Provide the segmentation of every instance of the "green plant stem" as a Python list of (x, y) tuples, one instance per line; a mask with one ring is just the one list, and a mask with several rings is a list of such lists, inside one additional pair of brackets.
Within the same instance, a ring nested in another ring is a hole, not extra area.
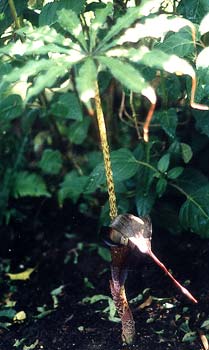
[(14, 21), (16, 29), (20, 29), (21, 28), (20, 21), (18, 17), (15, 5), (13, 0), (8, 0), (9, 5), (12, 17)]

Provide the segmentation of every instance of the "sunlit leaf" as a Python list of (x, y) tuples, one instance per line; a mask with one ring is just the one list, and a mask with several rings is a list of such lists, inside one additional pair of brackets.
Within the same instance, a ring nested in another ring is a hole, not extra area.
[(81, 101), (82, 101), (87, 105), (88, 109), (92, 110), (91, 109), (91, 106), (90, 99), (95, 97), (95, 93), (97, 77), (97, 70), (96, 66), (94, 62), (91, 58), (87, 58), (80, 68), (78, 76), (76, 76), (76, 84), (77, 88)]
[(83, 31), (81, 23), (77, 15), (74, 11), (70, 10), (63, 9), (58, 12), (58, 22), (64, 30), (65, 30), (73, 36), (78, 40), (84, 49), (87, 50), (87, 46), (85, 38), (83, 34)]
[(143, 0), (140, 6), (133, 7), (128, 9), (125, 15), (121, 17), (119, 17), (115, 25), (113, 25), (111, 29), (108, 32), (108, 33), (98, 46), (99, 49), (103, 46), (121, 31), (127, 28), (131, 25), (138, 19), (142, 18), (144, 16), (148, 16), (150, 13), (155, 12), (160, 8), (161, 2), (160, 0)]
[(114, 77), (121, 82), (121, 84), (132, 91), (140, 93), (146, 97), (151, 101), (151, 103), (155, 104), (156, 100), (156, 96), (153, 88), (145, 81), (143, 77), (136, 68), (135, 68), (130, 64), (126, 62), (124, 62), (117, 58), (107, 57), (98, 57), (99, 62), (106, 66), (111, 72)]
[(5, 274), (12, 280), (25, 280), (29, 279), (31, 274), (34, 272), (35, 268), (29, 268), (24, 271), (16, 274), (9, 273)]
[(26, 319), (26, 315), (25, 311), (21, 311), (17, 312), (14, 316), (14, 319), (13, 317), (14, 322), (21, 322), (25, 320)]
[(199, 27), (199, 31), (201, 35), (203, 35), (208, 32), (209, 32), (209, 12), (202, 20)]
[(113, 7), (112, 3), (108, 2), (105, 8), (100, 8), (95, 11), (95, 18), (91, 21), (90, 30), (89, 28), (90, 42), (90, 50), (92, 50), (95, 46), (96, 44), (97, 34), (99, 30), (100, 29), (101, 29), (105, 22), (108, 15), (110, 15), (113, 9)]
[(182, 339), (182, 342), (188, 342), (190, 343), (194, 341), (197, 337), (197, 336), (196, 332), (189, 332), (185, 334)]

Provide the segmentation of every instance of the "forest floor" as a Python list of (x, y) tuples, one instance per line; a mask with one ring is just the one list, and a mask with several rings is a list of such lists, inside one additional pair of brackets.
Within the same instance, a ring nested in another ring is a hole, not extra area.
[[(5, 329), (0, 327), (0, 350), (28, 350), (32, 349), (39, 350), (123, 350), (169, 350), (206, 350), (209, 336), (209, 241), (200, 239), (197, 235), (186, 233), (181, 236), (176, 236), (165, 233), (153, 233), (153, 250), (172, 272), (175, 277), (189, 289), (198, 300), (198, 304), (192, 304), (173, 284), (151, 260), (134, 258), (130, 265), (130, 269), (126, 286), (129, 299), (137, 298), (131, 305), (136, 323), (136, 336), (135, 343), (131, 346), (123, 345), (121, 341), (121, 324), (109, 320), (114, 312), (111, 307), (109, 284), (110, 275), (109, 270), (109, 263), (101, 257), (103, 250), (97, 248), (98, 239), (94, 222), (89, 220), (85, 222), (83, 218), (72, 217), (73, 225), (64, 230), (64, 223), (59, 227), (59, 219), (55, 216), (50, 218), (50, 223), (45, 231), (43, 226), (35, 229), (35, 235), (28, 222), (20, 232), (20, 226), (14, 224), (10, 231), (10, 241), (6, 237), (8, 228), (1, 228), (2, 242), (0, 249), (1, 265), (10, 264), (10, 272), (21, 272), (30, 267), (36, 268), (28, 280), (10, 281), (2, 271), (0, 287), (1, 306), (12, 301), (16, 302), (14, 307), (16, 311), (24, 311), (25, 315), (24, 320), (20, 320)], [(85, 297), (93, 297), (92, 301), (102, 298), (97, 295), (105, 295), (105, 299), (91, 304), (84, 301)], [(0, 317), (0, 326), (4, 325), (4, 319)]]

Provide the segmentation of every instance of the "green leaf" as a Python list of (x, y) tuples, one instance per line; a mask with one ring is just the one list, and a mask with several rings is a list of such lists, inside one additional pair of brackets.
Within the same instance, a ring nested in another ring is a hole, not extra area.
[(23, 103), (21, 97), (18, 95), (9, 95), (4, 99), (0, 101), (0, 119), (11, 120), (15, 119), (16, 118), (22, 114), (23, 110)]
[(27, 196), (38, 197), (43, 196), (50, 197), (50, 193), (47, 190), (46, 185), (42, 177), (34, 173), (30, 173), (26, 171), (22, 171), (22, 172), (17, 173), (14, 180), (13, 190), (13, 194), (15, 198)]
[(158, 119), (163, 129), (170, 137), (174, 138), (175, 136), (178, 119), (176, 111), (174, 108), (169, 108), (171, 109), (160, 111), (162, 112), (158, 112)]
[(175, 33), (170, 35), (161, 43), (157, 45), (157, 48), (165, 52), (165, 53), (179, 55), (177, 56), (183, 57), (187, 56), (193, 52), (194, 50), (194, 45), (191, 34), (191, 28), (186, 27), (177, 33)]
[[(141, 5), (136, 7), (128, 8), (126, 14), (121, 17), (118, 18), (116, 24), (112, 26), (113, 27), (109, 30), (107, 35), (103, 38), (102, 42), (98, 45), (98, 50), (114, 37), (120, 33), (123, 30), (129, 27), (138, 19), (139, 19), (144, 16), (148, 16), (151, 12), (156, 12), (159, 8), (161, 4), (161, 0), (142, 0)], [(106, 49), (106, 47), (103, 48)]]
[(196, 191), (191, 194), (187, 194), (187, 200), (182, 206), (180, 210), (179, 218), (182, 225), (185, 229), (189, 229), (205, 238), (209, 237), (209, 184), (200, 188)]
[(155, 192), (151, 189), (148, 191), (147, 191), (143, 188), (139, 186), (136, 193), (136, 204), (137, 212), (139, 216), (144, 216), (150, 214), (156, 198), (156, 196)]
[(198, 0), (200, 1), (194, 0), (190, 0), (189, 2), (186, 0), (181, 0), (177, 8), (177, 12), (185, 17), (189, 19), (195, 23), (199, 23), (203, 17), (208, 11), (209, 13), (209, 4), (207, 0)]
[(186, 164), (189, 163), (189, 162), (191, 159), (193, 155), (192, 149), (191, 148), (188, 144), (184, 143), (180, 143), (181, 148), (181, 152), (182, 156), (183, 159)]
[(65, 30), (77, 40), (86, 51), (87, 49), (87, 45), (83, 32), (82, 26), (80, 20), (75, 12), (71, 10), (70, 10), (63, 9), (58, 12), (58, 22), (63, 29)]
[(196, 126), (199, 131), (203, 134), (207, 135), (209, 138), (209, 113), (208, 111), (192, 110), (192, 114), (194, 115), (196, 122)]
[(205, 35), (204, 34), (209, 32), (209, 13), (207, 14), (206, 14), (204, 18), (202, 20), (199, 27), (199, 31), (201, 35)]
[(2, 317), (10, 319), (13, 319), (16, 313), (16, 310), (9, 308), (8, 309), (0, 310), (0, 318)]
[(91, 121), (90, 117), (87, 117), (82, 120), (84, 121), (78, 122), (74, 122), (69, 128), (67, 135), (72, 143), (77, 144), (82, 144), (86, 137), (87, 137), (88, 131)]
[(156, 185), (156, 191), (159, 197), (161, 197), (164, 193), (166, 191), (167, 185), (167, 180), (165, 178), (161, 177), (158, 181)]
[(62, 204), (66, 198), (70, 198), (75, 204), (84, 190), (84, 188), (88, 180), (88, 176), (79, 176), (77, 172), (73, 170), (65, 176), (64, 180), (61, 185), (60, 189), (58, 193), (58, 199), (60, 204), (62, 205)]
[(104, 260), (108, 262), (112, 261), (111, 260), (111, 257), (109, 249), (108, 249), (104, 247), (99, 246), (98, 249), (98, 253), (102, 258)]
[(80, 1), (74, 0), (59, 0), (61, 1), (56, 1), (46, 4), (43, 8), (39, 16), (39, 26), (47, 25), (51, 25), (57, 22), (57, 14), (59, 10), (66, 9), (71, 10), (78, 14), (82, 11), (85, 3), (85, 0), (78, 0)]
[(197, 333), (195, 332), (189, 332), (185, 334), (182, 339), (182, 342), (187, 342), (192, 343), (197, 337)]
[(97, 70), (96, 66), (94, 62), (91, 58), (87, 58), (80, 68), (78, 76), (76, 76), (76, 84), (77, 88), (81, 101), (83, 101), (86, 105), (89, 110), (91, 110), (92, 109), (90, 99), (95, 97), (95, 93), (97, 77)]
[(78, 121), (82, 121), (83, 117), (83, 115), (81, 105), (78, 98), (76, 94), (72, 92), (68, 92), (70, 93), (64, 93), (59, 95), (58, 100), (51, 105), (51, 112), (54, 116), (59, 117), (61, 117), (65, 119), (73, 119)]
[(42, 155), (41, 159), (38, 163), (38, 165), (45, 174), (55, 175), (59, 174), (60, 171), (62, 167), (62, 157), (61, 153), (57, 150), (45, 149)]
[(201, 325), (201, 328), (207, 328), (205, 329), (209, 330), (209, 319), (205, 320)]
[(112, 3), (109, 2), (105, 8), (100, 8), (95, 11), (95, 18), (91, 21), (90, 30), (89, 28), (90, 42), (90, 51), (95, 47), (98, 31), (102, 28), (105, 23), (107, 16), (108, 16), (112, 13), (113, 7)]
[[(111, 152), (111, 161), (114, 181), (115, 183), (123, 181), (128, 179), (135, 175), (138, 169), (138, 165), (136, 160), (132, 153), (127, 149), (119, 149), (119, 150)], [(106, 178), (105, 174), (104, 163), (103, 162), (96, 166), (96, 167), (92, 172), (89, 177), (89, 180), (86, 188), (86, 192), (94, 192), (99, 185), (106, 183)]]
[(170, 179), (175, 179), (177, 178), (183, 173), (184, 169), (185, 168), (178, 166), (180, 167), (175, 167), (169, 170), (167, 174), (167, 177)]
[(208, 180), (206, 176), (201, 173), (201, 172), (197, 170), (192, 168), (187, 168), (189, 169), (185, 169), (182, 175), (178, 178), (177, 183), (184, 191), (190, 194), (194, 193), (195, 192), (201, 187), (202, 187), (208, 184)]
[(160, 172), (165, 173), (167, 170), (169, 166), (170, 162), (170, 154), (168, 153), (164, 155), (163, 155), (158, 162), (157, 167)]
[(156, 100), (156, 96), (153, 88), (147, 83), (145, 81), (143, 77), (139, 72), (138, 70), (134, 68), (131, 64), (121, 61), (120, 59), (107, 57), (98, 57), (99, 62), (105, 65), (111, 72), (114, 77), (120, 81), (122, 85), (123, 85), (127, 88), (135, 92), (139, 92), (145, 96), (154, 104)]
[[(0, 35), (14, 22), (9, 5), (8, 0), (1, 0), (0, 3), (0, 13), (1, 17), (0, 24)], [(27, 5), (27, 0), (15, 0), (15, 5), (17, 13), (18, 16), (22, 16), (25, 9), (26, 9)]]
[[(142, 39), (147, 37), (158, 38), (164, 38), (166, 33), (171, 31), (176, 32), (182, 30), (182, 37), (186, 42), (187, 44), (192, 45), (191, 30), (193, 26), (192, 22), (180, 17), (164, 14), (160, 15), (146, 17), (139, 22), (136, 23), (134, 27), (129, 28), (125, 31), (123, 33), (120, 37), (113, 42), (114, 46), (117, 45), (121, 45), (127, 42), (137, 42)], [(189, 29), (185, 29), (186, 26)], [(183, 34), (185, 32), (188, 34)], [(161, 44), (156, 45), (160, 46)]]

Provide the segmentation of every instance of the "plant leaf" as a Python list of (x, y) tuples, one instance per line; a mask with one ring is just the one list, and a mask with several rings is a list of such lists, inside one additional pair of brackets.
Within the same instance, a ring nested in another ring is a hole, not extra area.
[(63, 9), (58, 12), (58, 22), (64, 30), (65, 30), (77, 40), (86, 51), (87, 49), (87, 45), (83, 32), (82, 26), (80, 20), (75, 12), (71, 10), (70, 10)]
[(62, 167), (62, 158), (61, 153), (57, 150), (45, 149), (42, 155), (41, 159), (38, 163), (38, 165), (45, 174), (55, 175), (59, 174), (60, 171)]
[(35, 269), (36, 268), (29, 268), (24, 271), (16, 274), (9, 273), (5, 274), (12, 280), (25, 280), (29, 279), (31, 274), (32, 274)]
[(88, 131), (91, 121), (92, 120), (88, 117), (87, 117), (82, 120), (84, 121), (78, 122), (74, 122), (70, 127), (68, 131), (67, 135), (71, 142), (78, 145), (78, 144), (82, 144), (86, 137), (87, 137)]
[(179, 177), (182, 173), (184, 170), (184, 168), (182, 167), (175, 167), (171, 169), (170, 169), (167, 174), (168, 178), (171, 179), (175, 179)]
[(40, 176), (34, 173), (30, 173), (26, 171), (23, 171), (16, 174), (13, 187), (13, 194), (15, 198), (27, 196), (39, 197), (42, 196), (50, 197), (50, 193), (47, 191), (45, 182), (44, 181)]
[(205, 238), (209, 238), (209, 184), (200, 188), (195, 192), (191, 194), (187, 194), (187, 199), (180, 209), (179, 218), (182, 225), (185, 229), (191, 229), (191, 231), (196, 233), (200, 235)]
[[(119, 149), (119, 150), (111, 152), (111, 161), (113, 173), (114, 183), (120, 182), (126, 180), (130, 178), (136, 174), (138, 167), (137, 161), (136, 160), (132, 153), (127, 149)], [(103, 162), (99, 163), (92, 172), (89, 177), (89, 180), (86, 187), (86, 192), (94, 192), (98, 186), (105, 183), (106, 181), (105, 171)]]
[(168, 153), (164, 155), (163, 155), (158, 162), (157, 167), (160, 172), (165, 173), (167, 170), (169, 166), (170, 162), (170, 154)]
[(105, 65), (111, 72), (114, 77), (121, 82), (121, 84), (125, 86), (132, 91), (140, 93), (145, 96), (150, 100), (152, 104), (155, 104), (156, 100), (156, 96), (154, 90), (144, 79), (137, 69), (136, 69), (130, 64), (126, 62), (121, 61), (120, 59), (109, 57), (98, 57), (99, 62)]
[(204, 18), (202, 20), (199, 27), (199, 31), (201, 35), (205, 35), (204, 34), (209, 32), (209, 13), (207, 14), (206, 14)]
[(163, 129), (170, 137), (174, 138), (176, 130), (178, 119), (176, 111), (174, 108), (170, 108), (170, 109), (160, 111), (162, 112), (157, 112), (159, 122)]
[(79, 176), (77, 172), (73, 170), (65, 176), (64, 180), (61, 184), (60, 189), (58, 193), (58, 199), (60, 204), (62, 205), (62, 204), (66, 198), (70, 198), (75, 204), (78, 199), (82, 193), (86, 184), (88, 180), (88, 176)]
[(105, 51), (108, 47), (104, 45), (123, 30), (127, 28), (138, 19), (142, 18), (143, 16), (147, 16), (152, 12), (156, 12), (159, 8), (161, 4), (161, 0), (142, 0), (141, 5), (135, 7), (129, 8), (124, 16), (118, 18), (116, 24), (112, 26), (107, 35), (103, 38), (102, 42), (98, 45), (98, 49), (101, 49), (101, 47), (105, 46), (104, 49)]
[(95, 93), (97, 77), (97, 69), (95, 63), (89, 56), (82, 65), (79, 70), (78, 76), (76, 76), (76, 84), (77, 88), (81, 101), (82, 101), (86, 104), (87, 108), (91, 111), (92, 109), (90, 101), (90, 99), (95, 97)]
[(58, 100), (55, 102), (51, 104), (51, 112), (54, 116), (59, 117), (61, 117), (65, 119), (71, 119), (79, 121), (82, 121), (83, 117), (83, 115), (81, 105), (79, 100), (76, 94), (72, 92), (68, 92), (70, 93), (65, 93), (59, 94)]
[(20, 116), (23, 111), (23, 103), (21, 97), (18, 95), (9, 95), (4, 99), (0, 101), (0, 119), (11, 120), (12, 120)]
[(96, 43), (97, 34), (99, 30), (100, 29), (101, 29), (105, 22), (107, 17), (108, 16), (110, 15), (113, 9), (113, 7), (112, 3), (108, 2), (106, 7), (100, 9), (100, 8), (95, 11), (95, 17), (91, 22), (90, 29), (89, 27), (90, 43), (90, 51), (95, 47)]
[(189, 162), (191, 159), (193, 155), (192, 149), (191, 149), (190, 145), (189, 145), (185, 143), (180, 143), (181, 148), (181, 152), (182, 156), (183, 159), (186, 164), (189, 163)]

